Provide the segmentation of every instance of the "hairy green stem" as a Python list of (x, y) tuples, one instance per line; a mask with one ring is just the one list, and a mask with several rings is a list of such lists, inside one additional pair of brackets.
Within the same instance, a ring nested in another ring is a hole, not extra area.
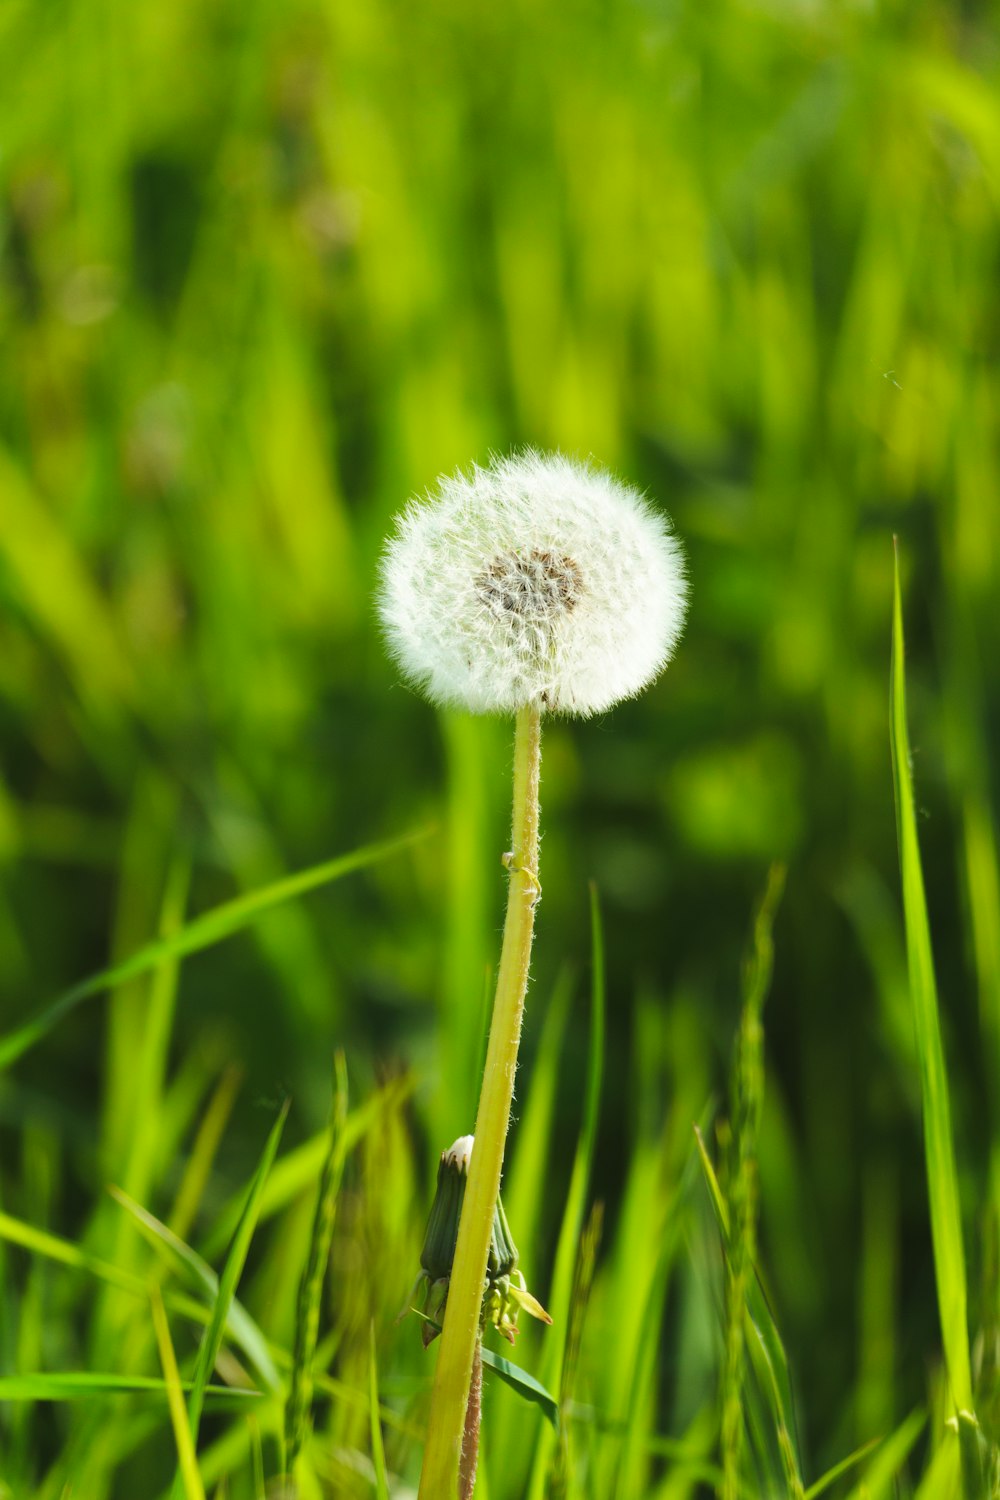
[(534, 923), (534, 909), (539, 891), (537, 875), (540, 744), (540, 711), (535, 705), (518, 711), (515, 735), (512, 854), (507, 910), (483, 1083), (437, 1363), (418, 1500), (454, 1500), (458, 1492), (459, 1470), (495, 1207), (498, 1196), (512, 1099)]
[(470, 1391), (467, 1405), (459, 1477), (459, 1500), (472, 1500), (477, 1472), (482, 1402), (482, 1352), (481, 1339), (476, 1340)]

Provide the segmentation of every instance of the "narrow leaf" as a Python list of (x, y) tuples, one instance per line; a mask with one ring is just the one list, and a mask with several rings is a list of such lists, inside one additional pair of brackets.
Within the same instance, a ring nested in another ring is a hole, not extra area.
[[(213, 1303), (218, 1297), (219, 1277), (198, 1253), (157, 1218), (120, 1189), (112, 1186), (108, 1189), (112, 1196), (132, 1217), (143, 1236), (157, 1251), (183, 1270), (193, 1282), (207, 1292)], [(270, 1391), (277, 1391), (281, 1384), (281, 1379), (262, 1332), (238, 1299), (234, 1297), (228, 1314), (227, 1329), (233, 1340), (248, 1357)]]
[(205, 1500), (205, 1493), (198, 1467), (193, 1438), (187, 1415), (175, 1352), (161, 1295), (154, 1287), (151, 1294), (152, 1316), (166, 1385), (168, 1402), (186, 1500)]
[(876, 1438), (867, 1442), (833, 1466), (805, 1491), (804, 1500), (816, 1500), (841, 1476), (866, 1458), (880, 1445), (881, 1439)]
[(488, 1348), (482, 1347), (482, 1364), (494, 1371), (498, 1376), (524, 1399), (539, 1406), (556, 1431), (559, 1427), (559, 1411), (558, 1404), (552, 1395), (535, 1377)]
[[(260, 1199), (267, 1176), (277, 1151), (288, 1110), (286, 1102), (270, 1132), (228, 1255), (219, 1280), (219, 1289), (212, 1315), (201, 1344), (188, 1409), (193, 1439), (197, 1442), (205, 1390), (220, 1350), (236, 1287), (242, 1274), (258, 1215)], [(180, 1500), (180, 1492), (175, 1482), (173, 1494), (176, 1500)]]
[(429, 835), (430, 830), (423, 830), (395, 839), (372, 844), (281, 879), (222, 904), (196, 918), (172, 934), (149, 943), (125, 959), (72, 986), (17, 1029), (0, 1038), (0, 1069), (7, 1067), (44, 1037), (55, 1024), (84, 1000), (143, 974), (165, 961), (204, 950), (248, 926), (273, 907), (390, 856)]
[[(309, 1140), (287, 1152), (274, 1166), (262, 1194), (259, 1217), (263, 1222), (277, 1213), (320, 1177), (329, 1149), (329, 1130), (325, 1129)], [(342, 1147), (345, 1158), (382, 1115), (399, 1107), (416, 1087), (416, 1076), (411, 1074), (394, 1079), (372, 1095), (348, 1115), (343, 1125)], [(242, 1194), (236, 1194), (223, 1208), (206, 1242), (205, 1253), (210, 1256), (220, 1253), (232, 1234), (242, 1208)]]
[[(851, 1491), (850, 1500), (877, 1500), (880, 1496), (889, 1492), (898, 1474), (926, 1424), (926, 1415), (918, 1410), (909, 1414), (900, 1425), (881, 1445), (856, 1488)], [(936, 1489), (935, 1494), (947, 1493)]]
[[(748, 1321), (747, 1352), (770, 1405), (784, 1459), (791, 1464), (796, 1482), (801, 1487), (801, 1471), (796, 1442), (796, 1422), (789, 1370), (783, 1343), (758, 1275), (755, 1269), (746, 1287), (746, 1314)], [(730, 1244), (730, 1224), (723, 1195), (700, 1130), (696, 1126), (695, 1135), (700, 1160), (726, 1253)]]
[(922, 1090), (925, 1154), (939, 1311), (946, 1362), (955, 1407), (972, 1413), (973, 1405), (967, 1318), (966, 1273), (948, 1088), (929, 924), (916, 823), (906, 708), (903, 622), (897, 550), (895, 558), (894, 583), (890, 735), (908, 964)]
[(337, 1052), (334, 1065), (334, 1084), (328, 1131), (328, 1146), (318, 1189), (305, 1267), (301, 1279), (297, 1303), (292, 1375), (285, 1413), (286, 1468), (289, 1473), (294, 1473), (296, 1460), (305, 1442), (309, 1426), (313, 1387), (313, 1368), (317, 1344), (324, 1283), (329, 1260), (336, 1207), (345, 1160), (344, 1127), (347, 1116), (348, 1092), (346, 1062), (343, 1052)]
[(376, 1492), (378, 1500), (389, 1500), (389, 1493), (384, 1448), (379, 1415), (378, 1382), (375, 1331), (374, 1319), (370, 1325), (369, 1397), (370, 1395), (370, 1428), (373, 1464), (375, 1470)]
[[(163, 1394), (167, 1392), (167, 1382), (162, 1378), (137, 1375), (122, 1375), (115, 1372), (69, 1371), (0, 1376), (0, 1401), (21, 1402), (60, 1402), (126, 1394)], [(263, 1399), (260, 1392), (224, 1386), (209, 1385), (204, 1388), (204, 1397), (217, 1397), (234, 1402)], [(183, 1389), (187, 1392), (193, 1388), (193, 1382), (184, 1382)]]

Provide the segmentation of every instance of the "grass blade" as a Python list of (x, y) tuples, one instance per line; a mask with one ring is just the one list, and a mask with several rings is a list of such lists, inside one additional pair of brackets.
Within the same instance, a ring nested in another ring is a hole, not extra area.
[[(218, 1295), (219, 1278), (197, 1252), (158, 1219), (121, 1190), (112, 1186), (109, 1190), (114, 1199), (130, 1214), (145, 1239), (174, 1264), (180, 1266), (195, 1283), (206, 1290), (214, 1303)], [(234, 1296), (228, 1315), (228, 1330), (233, 1340), (249, 1358), (269, 1390), (276, 1391), (282, 1382), (261, 1330), (240, 1302)]]
[(597, 889), (592, 882), (590, 889), (592, 945), (592, 975), (590, 1039), (586, 1085), (581, 1126), (557, 1251), (550, 1307), (554, 1322), (562, 1329), (559, 1342), (553, 1342), (549, 1363), (550, 1377), (561, 1376), (577, 1252), (584, 1222), (584, 1215), (596, 1140), (603, 1074), (605, 1018), (605, 983), (603, 933)]
[(395, 839), (373, 843), (284, 878), (215, 907), (168, 936), (154, 940), (120, 962), (72, 986), (20, 1027), (0, 1039), (0, 1070), (8, 1066), (42, 1039), (54, 1025), (83, 1001), (146, 972), (168, 960), (180, 958), (211, 947), (253, 923), (260, 915), (276, 906), (390, 856), (429, 835), (430, 830), (421, 830)]
[(194, 1441), (188, 1420), (176, 1358), (163, 1302), (158, 1290), (154, 1288), (151, 1294), (151, 1305), (153, 1320), (166, 1386), (168, 1402), (186, 1500), (205, 1500), (205, 1493), (198, 1467)]
[[(201, 1344), (188, 1406), (188, 1413), (193, 1439), (197, 1442), (205, 1390), (221, 1346), (228, 1317), (256, 1225), (263, 1187), (276, 1153), (288, 1111), (286, 1102), (270, 1132), (219, 1280), (219, 1289), (212, 1315)], [(176, 1500), (180, 1500), (180, 1491), (175, 1481), (173, 1493)]]
[[(571, 1302), (596, 1140), (603, 1078), (606, 988), (605, 983), (603, 932), (597, 886), (590, 882), (591, 941), (591, 1011), (587, 1077), (580, 1131), (557, 1247), (551, 1293), (547, 1304), (557, 1332), (547, 1343), (544, 1373), (550, 1385), (559, 1389), (561, 1394), (570, 1321)], [(544, 1487), (552, 1450), (553, 1435), (542, 1428), (534, 1455), (528, 1492), (532, 1500), (538, 1500)]]
[[(149, 1286), (147, 1281), (81, 1249), (73, 1243), (0, 1212), (0, 1240), (18, 1245), (31, 1253), (93, 1276), (98, 1280), (144, 1299), (148, 1298)], [(185, 1294), (167, 1291), (164, 1295), (165, 1304), (172, 1310), (203, 1327), (207, 1327), (213, 1315), (208, 1308)]]
[[(795, 1413), (787, 1358), (782, 1340), (758, 1276), (755, 1271), (746, 1285), (747, 1350), (751, 1363), (769, 1402), (784, 1463), (790, 1471), (789, 1477), (794, 1493), (802, 1494), (801, 1470), (797, 1447)], [(696, 1127), (695, 1132), (699, 1156), (725, 1249), (728, 1255), (731, 1240), (729, 1218), (722, 1192), (700, 1130)]]
[(373, 1319), (370, 1328), (369, 1388), (370, 1402), (370, 1428), (373, 1464), (375, 1471), (375, 1484), (378, 1500), (389, 1500), (389, 1493), (383, 1439), (379, 1417), (379, 1409), (375, 1325)]
[[(724, 1479), (722, 1493), (726, 1500), (736, 1500), (739, 1489), (740, 1459), (744, 1426), (741, 1400), (744, 1374), (744, 1337), (748, 1288), (754, 1273), (758, 1203), (757, 1145), (764, 1100), (764, 1052), (762, 1015), (773, 968), (773, 923), (784, 885), (785, 869), (777, 864), (770, 870), (767, 886), (755, 917), (752, 949), (744, 967), (743, 1000), (732, 1088), (732, 1109), (735, 1155), (730, 1191), (730, 1235), (726, 1259), (728, 1273), (725, 1354), (721, 1398), (721, 1445)], [(789, 1478), (793, 1489), (801, 1485), (796, 1468)]]
[(885, 1439), (856, 1488), (851, 1491), (849, 1500), (874, 1500), (890, 1491), (898, 1474), (926, 1424), (926, 1414), (919, 1410), (911, 1413), (891, 1435)]
[(881, 1439), (876, 1438), (868, 1441), (846, 1457), (835, 1464), (813, 1484), (805, 1492), (804, 1500), (816, 1500), (840, 1477), (862, 1461), (880, 1446)]
[(106, 1283), (143, 1296), (147, 1293), (147, 1285), (140, 1277), (92, 1254), (71, 1242), (0, 1211), (0, 1239), (19, 1246), (33, 1253), (68, 1266), (72, 1269), (86, 1271)]
[[(242, 1076), (240, 1068), (231, 1062), (223, 1068), (197, 1127), (193, 1143), (168, 1218), (169, 1226), (182, 1241), (193, 1225), (211, 1174), (213, 1165), (239, 1092)], [(238, 1216), (238, 1211), (220, 1248), (228, 1244)]]
[(890, 734), (908, 966), (920, 1070), (928, 1190), (939, 1310), (946, 1363), (954, 1402), (959, 1410), (973, 1411), (967, 1315), (966, 1274), (946, 1068), (941, 1035), (939, 1007), (916, 822), (906, 710), (903, 621), (897, 549), (894, 564), (894, 578)]
[[(0, 1376), (0, 1402), (55, 1402), (74, 1401), (103, 1396), (162, 1394), (168, 1391), (168, 1381), (161, 1378), (138, 1375), (122, 1375), (115, 1372), (87, 1371), (45, 1372)], [(260, 1392), (224, 1386), (205, 1386), (204, 1396), (218, 1397), (235, 1402), (262, 1400)], [(182, 1390), (192, 1390), (193, 1382), (182, 1383)]]
[[(278, 1213), (320, 1176), (328, 1150), (329, 1139), (328, 1130), (324, 1130), (309, 1140), (287, 1152), (274, 1166), (263, 1191), (259, 1216), (263, 1222)], [(349, 1114), (343, 1125), (342, 1146), (345, 1159), (382, 1115), (399, 1107), (413, 1093), (417, 1080), (414, 1074), (392, 1079)], [(231, 1237), (242, 1209), (242, 1195), (236, 1193), (221, 1211), (205, 1242), (205, 1254), (211, 1256), (218, 1254)]]
[(293, 1475), (296, 1459), (307, 1437), (313, 1386), (312, 1373), (317, 1341), (323, 1288), (329, 1259), (336, 1207), (345, 1159), (344, 1127), (347, 1116), (348, 1093), (346, 1063), (343, 1052), (338, 1052), (335, 1059), (333, 1099), (328, 1130), (328, 1148), (319, 1184), (306, 1265), (301, 1280), (297, 1307), (292, 1376), (285, 1417), (286, 1471)]

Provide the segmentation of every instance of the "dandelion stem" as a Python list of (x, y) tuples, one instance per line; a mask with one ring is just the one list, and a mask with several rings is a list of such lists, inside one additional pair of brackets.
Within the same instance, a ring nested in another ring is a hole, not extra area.
[(458, 1493), (459, 1469), (495, 1207), (498, 1196), (513, 1092), (537, 896), (540, 741), (540, 710), (534, 704), (518, 711), (515, 734), (512, 856), (507, 911), (485, 1069), (434, 1383), (419, 1500), (453, 1500)]
[(471, 1500), (474, 1492), (478, 1460), (482, 1399), (482, 1351), (481, 1338), (476, 1339), (471, 1384), (466, 1413), (459, 1479), (459, 1500)]

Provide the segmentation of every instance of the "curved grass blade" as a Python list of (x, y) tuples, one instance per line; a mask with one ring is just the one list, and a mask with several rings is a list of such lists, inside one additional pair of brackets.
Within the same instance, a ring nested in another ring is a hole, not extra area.
[[(74, 1243), (37, 1228), (0, 1211), (0, 1240), (15, 1244), (31, 1253), (93, 1276), (100, 1281), (144, 1299), (148, 1297), (149, 1283), (141, 1277), (118, 1267), (81, 1249)], [(184, 1293), (165, 1291), (164, 1300), (169, 1309), (206, 1328), (212, 1316), (211, 1310)], [(232, 1333), (231, 1322), (226, 1323)]]
[(903, 621), (897, 549), (894, 561), (890, 736), (908, 965), (920, 1070), (928, 1192), (939, 1310), (946, 1363), (954, 1402), (959, 1411), (973, 1411), (967, 1313), (966, 1273), (946, 1066), (942, 1042), (938, 998), (916, 822), (906, 710)]
[[(218, 1295), (219, 1277), (198, 1253), (157, 1218), (120, 1189), (112, 1186), (108, 1189), (112, 1196), (132, 1217), (143, 1236), (158, 1252), (183, 1269), (188, 1276), (208, 1293), (214, 1303)], [(234, 1296), (229, 1312), (227, 1324), (229, 1334), (252, 1362), (266, 1387), (273, 1392), (281, 1386), (281, 1379), (261, 1330), (240, 1302)]]
[(213, 908), (170, 935), (151, 942), (122, 961), (74, 985), (21, 1026), (0, 1039), (0, 1070), (10, 1065), (46, 1035), (56, 1023), (85, 1000), (144, 973), (167, 960), (183, 957), (208, 948), (246, 927), (269, 909), (381, 860), (428, 836), (431, 830), (425, 829), (391, 840), (374, 843), (296, 873)]
[[(45, 1372), (0, 1376), (0, 1402), (67, 1402), (106, 1396), (162, 1394), (168, 1392), (168, 1382), (162, 1378), (94, 1371), (68, 1371), (64, 1372)], [(206, 1398), (220, 1398), (237, 1402), (263, 1400), (261, 1392), (207, 1384), (203, 1393)], [(182, 1382), (182, 1390), (193, 1390), (193, 1382)]]
[[(875, 1500), (887, 1493), (896, 1493), (894, 1486), (897, 1474), (902, 1467), (926, 1424), (926, 1414), (918, 1409), (910, 1414), (892, 1434), (884, 1440), (860, 1482), (850, 1493), (849, 1500)], [(948, 1493), (936, 1489), (935, 1494)]]
[(834, 1465), (805, 1491), (804, 1500), (816, 1500), (838, 1479), (878, 1448), (882, 1440), (877, 1438), (870, 1440)]
[[(82, 1251), (74, 1244), (0, 1212), (0, 1239), (18, 1245), (32, 1253), (81, 1271), (143, 1299), (148, 1298), (149, 1286), (142, 1278)], [(314, 1377), (317, 1388), (344, 1405), (360, 1412), (367, 1410), (368, 1397), (348, 1384), (318, 1370)], [(201, 1327), (206, 1329), (212, 1315), (210, 1310), (190, 1296), (167, 1289), (162, 1293), (165, 1307)], [(84, 1383), (98, 1379), (120, 1381), (134, 1378), (115, 1375), (106, 1377), (83, 1374), (0, 1377), (0, 1400), (5, 1399), (5, 1390), (16, 1393), (22, 1381), (58, 1383)], [(390, 1407), (382, 1407), (381, 1421), (414, 1442), (423, 1439), (423, 1429), (402, 1418)], [(269, 1342), (268, 1351), (278, 1367), (291, 1371), (293, 1362), (291, 1353)], [(216, 1399), (226, 1396), (253, 1396), (259, 1399), (262, 1393), (210, 1386), (205, 1393)], [(45, 1398), (31, 1394), (21, 1397), (13, 1393), (9, 1399), (73, 1399), (73, 1396)], [(233, 1331), (230, 1317), (226, 1327), (236, 1344), (240, 1342)], [(149, 1386), (143, 1382), (141, 1389), (159, 1390), (159, 1383)], [(32, 1384), (30, 1391), (43, 1388)], [(134, 1377), (144, 1382), (146, 1377)]]
[[(212, 1315), (201, 1344), (188, 1406), (188, 1413), (193, 1439), (197, 1443), (205, 1390), (219, 1353), (237, 1285), (242, 1274), (258, 1215), (261, 1196), (266, 1179), (277, 1150), (289, 1107), (286, 1101), (269, 1135), (259, 1165), (252, 1181), (243, 1212), (219, 1280), (219, 1289)], [(172, 1490), (173, 1500), (181, 1500), (179, 1477)]]

